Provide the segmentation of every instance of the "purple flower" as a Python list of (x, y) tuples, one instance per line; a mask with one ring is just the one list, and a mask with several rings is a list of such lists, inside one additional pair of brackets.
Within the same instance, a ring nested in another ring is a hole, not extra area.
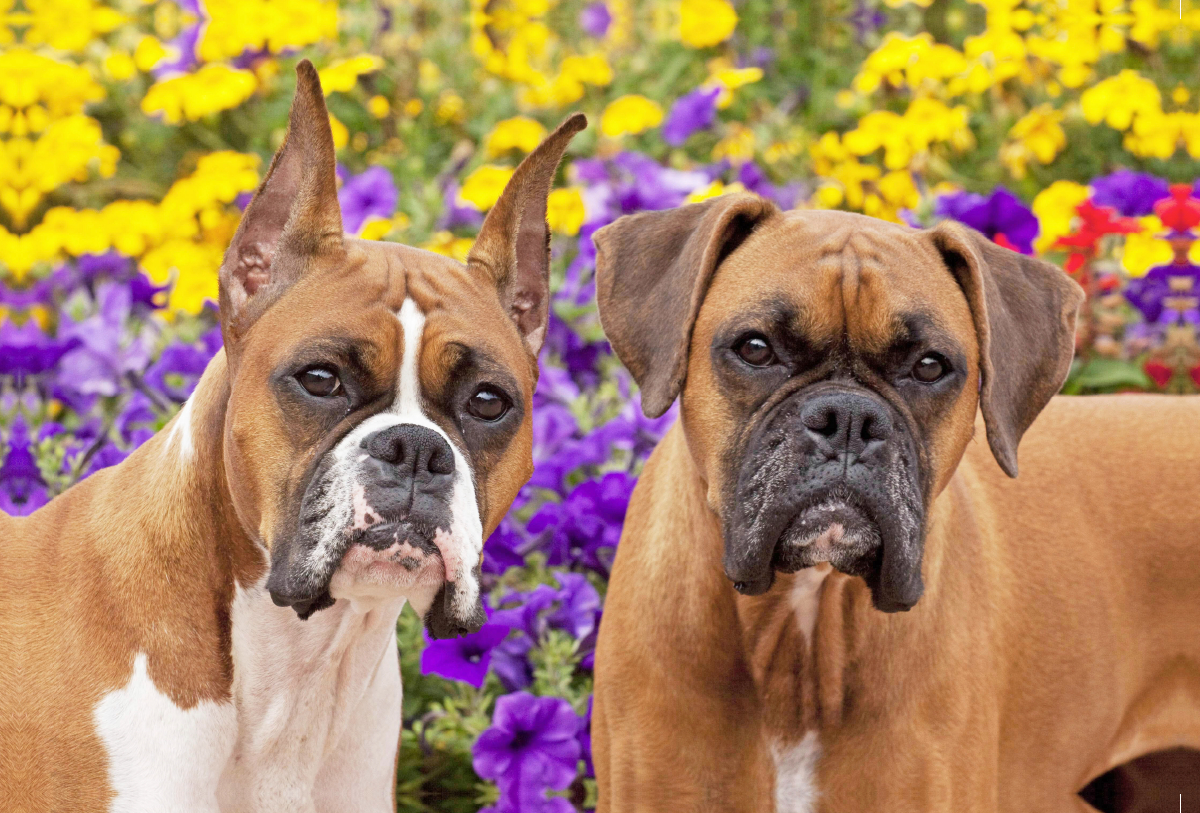
[(747, 161), (738, 170), (738, 180), (749, 191), (772, 200), (783, 209), (789, 209), (795, 206), (797, 200), (806, 196), (807, 186), (801, 182), (794, 182), (779, 186), (772, 184), (754, 162)]
[(1017, 197), (1003, 187), (997, 187), (990, 196), (986, 197), (966, 192), (956, 192), (939, 197), (934, 205), (937, 216), (954, 219), (975, 229), (999, 244), (1027, 254), (1032, 254), (1032, 242), (1039, 230), (1037, 218)]
[(468, 683), (476, 688), (481, 688), (488, 672), (493, 649), (509, 635), (510, 627), (486, 622), (478, 631), (457, 638), (428, 641), (421, 658), (421, 670), (423, 674), (436, 674), (443, 677)]
[(1154, 203), (1169, 196), (1168, 183), (1150, 174), (1137, 172), (1126, 169), (1119, 169), (1109, 175), (1094, 179), (1090, 184), (1093, 190), (1092, 201), (1097, 205), (1115, 208), (1121, 216), (1138, 217), (1152, 214)]
[(589, 696), (587, 710), (578, 735), (585, 767), (585, 776), (589, 778), (595, 778), (591, 741), (590, 730), (592, 720), (594, 696)]
[(446, 202), (446, 208), (438, 224), (438, 230), (451, 230), (461, 228), (478, 229), (483, 222), (483, 213), (471, 205), (459, 203), (459, 185), (452, 175), (443, 188), (443, 198)]
[(63, 357), (58, 365), (57, 382), (60, 386), (83, 395), (113, 396), (119, 392), (123, 378), (129, 372), (145, 369), (149, 363), (148, 343), (141, 336), (127, 337), (127, 323), (132, 307), (132, 294), (128, 287), (115, 282), (104, 282), (97, 286), (96, 297), (99, 307), (97, 313), (81, 322), (65, 324), (59, 328), (59, 341), (79, 340), (79, 345)]
[(1187, 263), (1162, 265), (1151, 268), (1143, 277), (1130, 280), (1124, 292), (1126, 299), (1141, 312), (1147, 323), (1167, 325), (1179, 324), (1200, 325), (1200, 309), (1197, 305), (1197, 298), (1200, 293), (1200, 266)]
[(601, 38), (605, 36), (612, 21), (612, 16), (604, 2), (594, 2), (585, 7), (579, 14), (579, 26), (593, 38)]
[(502, 521), (496, 529), (489, 537), (484, 544), (483, 553), (482, 572), (500, 576), (510, 568), (524, 565), (525, 558), (520, 549), (524, 541), (518, 532), (514, 530), (506, 519)]
[(53, 369), (65, 355), (83, 343), (81, 338), (77, 337), (52, 338), (44, 333), (32, 319), (19, 327), (9, 320), (0, 320), (0, 376), (14, 376), (18, 388), (23, 387), (25, 377), (43, 374)]
[(223, 345), (220, 327), (214, 327), (202, 337), (199, 346), (180, 343), (174, 343), (165, 347), (158, 359), (147, 371), (144, 378), (147, 385), (175, 401), (182, 402), (191, 394), (211, 359)]
[(49, 498), (46, 486), (31, 450), (32, 446), (27, 426), (22, 417), (18, 415), (12, 426), (6, 443), (7, 451), (0, 463), (0, 510), (10, 515), (19, 516), (31, 514), (47, 502)]
[(581, 719), (564, 699), (553, 697), (537, 697), (523, 691), (497, 698), (492, 727), (482, 733), (473, 748), (473, 765), (478, 776), (496, 781), (501, 795), (496, 811), (573, 810), (570, 804), (560, 799), (565, 808), (546, 798), (546, 790), (563, 790), (570, 786), (577, 774), (581, 751), (578, 735)]
[(886, 20), (885, 15), (871, 5), (865, 0), (856, 0), (854, 11), (846, 18), (854, 27), (856, 31), (856, 37), (859, 43), (863, 43), (870, 34), (882, 26)]
[(391, 217), (398, 203), (398, 193), (391, 174), (387, 169), (381, 166), (373, 166), (356, 176), (351, 176), (344, 182), (338, 194), (345, 230), (350, 233), (357, 233), (367, 219), (373, 216), (385, 218)]
[(695, 89), (677, 99), (670, 110), (662, 131), (664, 140), (671, 146), (680, 147), (694, 132), (710, 127), (715, 119), (717, 98), (720, 94), (720, 88), (706, 88), (702, 86)]
[(553, 628), (565, 630), (577, 639), (586, 639), (596, 628), (601, 606), (599, 594), (584, 575), (577, 573), (562, 572), (555, 575), (561, 587), (557, 597), (560, 606), (546, 617), (547, 624)]
[(585, 481), (574, 488), (562, 503), (546, 503), (530, 519), (526, 529), (533, 536), (541, 536), (547, 552), (547, 563), (553, 566), (579, 564), (603, 574), (608, 574), (620, 534), (629, 499), (636, 479), (623, 472), (610, 472), (601, 479)]

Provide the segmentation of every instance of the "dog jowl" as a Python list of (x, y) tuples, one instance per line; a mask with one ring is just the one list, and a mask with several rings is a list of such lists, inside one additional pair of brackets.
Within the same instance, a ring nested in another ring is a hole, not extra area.
[(530, 410), (549, 304), (546, 198), (562, 155), (572, 136), (586, 125), (582, 116), (572, 116), (520, 165), (489, 215), (465, 264), (414, 248), (344, 237), (337, 199), (334, 148), (315, 72), (303, 62), (288, 134), (229, 247), (221, 272), (221, 317), (232, 387), (225, 435), (226, 467), (238, 519), (271, 552), (267, 588), (276, 604), (292, 607), (303, 619), (343, 598), (353, 601), (408, 596), (434, 636), (460, 635), (484, 623), (478, 576), (483, 544), (532, 470)]
[(1067, 375), (1080, 290), (1054, 266), (1009, 251), (954, 223), (923, 232), (840, 212), (782, 212), (760, 198), (741, 194), (668, 211), (629, 216), (598, 232), (598, 296), (603, 326), (617, 353), (640, 383), (645, 412), (660, 415), (679, 394), (689, 446), (707, 482), (708, 500), (724, 526), (724, 570), (738, 591), (754, 596), (770, 589), (777, 571), (791, 572), (823, 562), (868, 582), (876, 608), (896, 612), (913, 607), (924, 591), (921, 570), (928, 509), (953, 472), (971, 435), (976, 408), (982, 409), (993, 454), (1007, 473), (1016, 476), (1016, 442)]

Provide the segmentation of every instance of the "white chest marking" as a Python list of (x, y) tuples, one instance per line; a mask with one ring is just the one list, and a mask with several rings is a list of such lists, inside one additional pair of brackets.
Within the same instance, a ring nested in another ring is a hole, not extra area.
[(406, 600), (396, 597), (377, 603), (342, 601), (302, 622), (290, 608), (275, 607), (263, 585), (237, 589), (232, 607), (234, 687), (238, 726), (232, 757), (220, 781), (219, 795), (223, 811), (387, 811), (393, 809), (393, 773), (401, 726), (401, 686), (394, 626)]
[(168, 811), (218, 812), (216, 793), (217, 783), (233, 749), (237, 724), (233, 703), (202, 701), (186, 711), (180, 708), (157, 689), (148, 674), (146, 654), (136, 655), (133, 672), (126, 686), (104, 696), (93, 711), (96, 731), (107, 750), (109, 761), (109, 781), (116, 794), (110, 808), (111, 813), (156, 813)]
[(776, 743), (771, 747), (776, 770), (775, 787), (775, 813), (811, 813), (815, 810), (819, 794), (816, 784), (815, 768), (820, 754), (820, 746), (816, 731), (808, 731), (798, 743), (787, 745)]

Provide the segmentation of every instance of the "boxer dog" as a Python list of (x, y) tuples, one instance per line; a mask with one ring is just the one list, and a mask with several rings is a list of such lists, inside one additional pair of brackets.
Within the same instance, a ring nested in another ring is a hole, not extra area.
[(681, 417), (652, 454), (633, 494), (609, 586), (596, 657), (593, 731), (600, 812), (777, 811), (1008, 812), (1091, 810), (1077, 793), (1098, 776), (1142, 754), (1200, 746), (1200, 398), (1143, 396), (1054, 398), (1070, 366), (1080, 289), (1054, 265), (1012, 252), (953, 222), (922, 231), (842, 212), (781, 211), (758, 197), (738, 194), (672, 210), (626, 216), (595, 235), (601, 321), (615, 350), (641, 387), (643, 410), (656, 417), (680, 396)]
[(0, 810), (36, 813), (51, 811), (394, 811), (394, 773), (401, 727), (401, 684), (394, 627), (406, 600), (416, 608), (433, 636), (455, 636), (478, 628), (484, 619), (478, 578), (482, 544), (531, 472), (531, 401), (549, 307), (546, 201), (561, 155), (586, 119), (573, 115), (520, 165), (485, 222), (465, 265), (427, 251), (344, 237), (337, 197), (334, 146), (317, 72), (303, 60), (286, 138), (242, 219), (220, 270), (220, 313), (224, 344), (179, 415), (120, 466), (94, 474), (27, 519), (5, 518), (0, 528), (3, 597), (0, 601)]

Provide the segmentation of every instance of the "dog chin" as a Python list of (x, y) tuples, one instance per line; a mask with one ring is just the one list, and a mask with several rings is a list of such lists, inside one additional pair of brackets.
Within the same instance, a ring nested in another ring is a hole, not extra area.
[(832, 495), (800, 510), (785, 529), (775, 547), (772, 562), (773, 570), (790, 573), (825, 562), (846, 575), (867, 577), (878, 570), (883, 544), (880, 529), (870, 516), (847, 495)]

